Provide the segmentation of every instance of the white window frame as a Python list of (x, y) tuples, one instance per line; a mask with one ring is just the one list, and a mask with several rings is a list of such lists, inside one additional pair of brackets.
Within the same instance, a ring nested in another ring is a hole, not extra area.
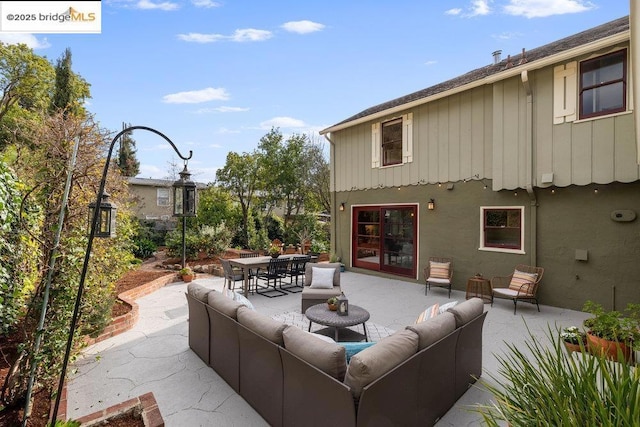
[[(397, 166), (401, 166), (403, 164), (413, 162), (413, 137), (412, 133), (413, 123), (413, 113), (408, 113), (401, 116), (397, 116), (378, 122), (372, 124), (372, 137), (371, 141), (372, 147), (372, 168), (384, 168)], [(382, 123), (399, 119), (397, 118), (402, 118), (402, 163), (385, 166), (382, 165)]]
[[(479, 250), (483, 251), (519, 254), (525, 254), (524, 248), (525, 246), (525, 237), (524, 233), (525, 229), (525, 211), (524, 206), (480, 206), (480, 219), (479, 223), (480, 227), (480, 233)], [(520, 210), (520, 249), (490, 247), (484, 246), (485, 239), (484, 224), (485, 210)]]
[(156, 194), (157, 202), (157, 206), (162, 207), (167, 207), (171, 206), (171, 192), (169, 188), (157, 188), (157, 196)]

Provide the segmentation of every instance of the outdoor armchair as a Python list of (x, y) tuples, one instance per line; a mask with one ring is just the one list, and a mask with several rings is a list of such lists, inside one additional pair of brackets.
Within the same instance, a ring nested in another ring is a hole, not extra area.
[(453, 264), (451, 258), (437, 257), (430, 257), (427, 267), (424, 268), (424, 274), (426, 287), (425, 288), (425, 295), (427, 295), (427, 291), (432, 286), (444, 287), (448, 289), (448, 297), (451, 298), (451, 283), (453, 272)]
[(521, 264), (516, 266), (515, 270), (510, 276), (499, 276), (491, 278), (492, 296), (500, 298), (511, 299), (514, 304), (514, 316), (516, 313), (518, 300), (523, 300), (536, 304), (538, 311), (540, 311), (537, 298), (537, 293), (544, 271), (542, 267), (529, 266)]

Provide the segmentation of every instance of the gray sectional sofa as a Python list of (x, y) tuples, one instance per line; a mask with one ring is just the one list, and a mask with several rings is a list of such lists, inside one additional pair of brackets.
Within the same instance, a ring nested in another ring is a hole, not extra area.
[(476, 297), (463, 302), (436, 317), (396, 332), (354, 355), (347, 365), (344, 347), (337, 343), (328, 342), (296, 327), (284, 324), (251, 309), (221, 294), (192, 282), (186, 292), (189, 314), (189, 344), (192, 350), (210, 366), (272, 426), (330, 425), (347, 426), (431, 426), (449, 410), (482, 373), (482, 330), (485, 316), (483, 301)]

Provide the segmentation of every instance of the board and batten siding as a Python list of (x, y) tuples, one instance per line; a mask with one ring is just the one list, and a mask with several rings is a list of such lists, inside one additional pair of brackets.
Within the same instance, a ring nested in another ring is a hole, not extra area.
[(397, 187), (420, 184), (456, 182), (474, 177), (491, 179), (492, 109), (492, 94), (490, 86), (477, 88), (420, 106), (411, 110), (388, 116), (376, 122), (383, 122), (400, 116), (407, 113), (412, 113), (413, 161), (405, 164), (378, 168), (371, 168), (372, 150), (371, 145), (373, 121), (341, 130), (331, 134), (335, 169), (335, 181), (332, 185), (336, 192), (387, 187)]

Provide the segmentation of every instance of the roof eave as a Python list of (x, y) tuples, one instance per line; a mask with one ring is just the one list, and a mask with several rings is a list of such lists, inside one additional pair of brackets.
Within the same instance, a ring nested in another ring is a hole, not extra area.
[(415, 107), (446, 97), (478, 87), (485, 85), (490, 84), (519, 75), (525, 70), (529, 71), (542, 68), (559, 62), (626, 41), (630, 40), (630, 32), (627, 30), (622, 32), (551, 55), (529, 63), (522, 64), (460, 86), (426, 97), (391, 108), (380, 111), (370, 115), (361, 117), (352, 121), (346, 122), (321, 130), (318, 134), (323, 135), (341, 130)]

